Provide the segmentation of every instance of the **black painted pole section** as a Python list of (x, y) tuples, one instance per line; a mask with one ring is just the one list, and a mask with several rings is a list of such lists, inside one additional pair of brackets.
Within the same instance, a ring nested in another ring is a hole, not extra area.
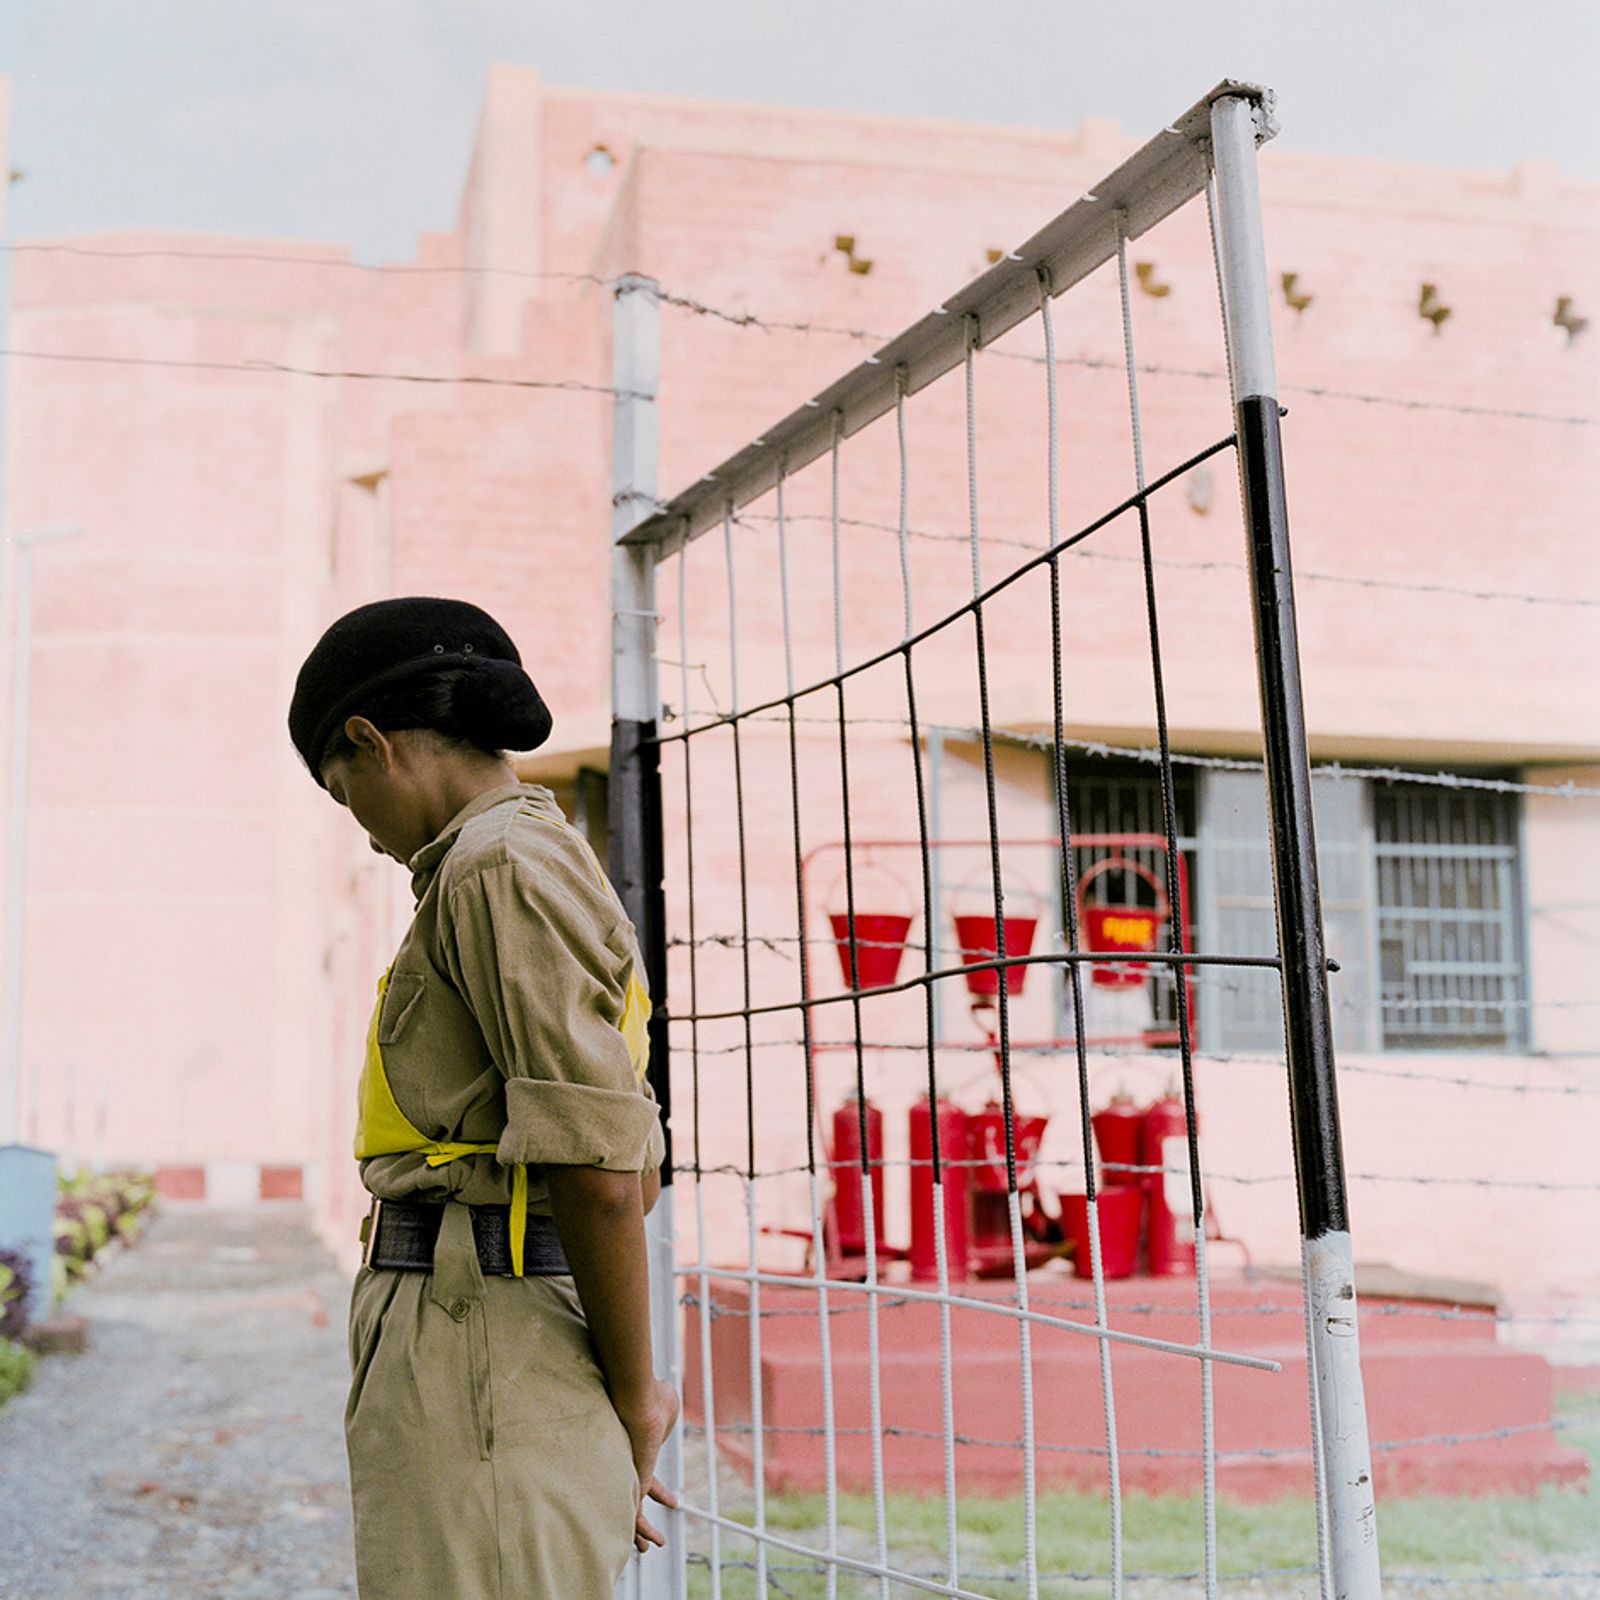
[(672, 1181), (667, 1007), (667, 980), (660, 749), (656, 741), (660, 704), (656, 651), (656, 550), (650, 545), (625, 545), (622, 538), (655, 508), (659, 427), (657, 395), (660, 369), (659, 292), (653, 280), (626, 274), (616, 284), (613, 321), (612, 522), (612, 730), (609, 775), (610, 874), (637, 935), (653, 1009), (649, 1027), (649, 1079), (661, 1109), (668, 1151), (660, 1173), (664, 1189)]
[(1349, 1228), (1334, 1062), (1326, 958), (1289, 544), (1279, 411), (1275, 397), (1256, 395), (1239, 400), (1236, 416), (1256, 638), (1279, 940), (1297, 1182), (1303, 1236), (1310, 1239)]
[(661, 1110), (666, 1152), (661, 1169), (663, 1187), (672, 1182), (671, 1078), (668, 1068), (668, 1028), (664, 998), (667, 992), (663, 835), (659, 750), (654, 722), (614, 718), (612, 726), (608, 806), (611, 880), (637, 933), (648, 991), (655, 1001), (648, 1026), (649, 1080)]
[(1305, 712), (1302, 693), (1256, 145), (1273, 131), (1271, 93), (1222, 94), (1212, 104), (1215, 242), (1232, 383), (1256, 643), (1297, 1192), (1301, 1219), (1313, 1449), (1318, 1497), (1318, 1561), (1326, 1600), (1378, 1600), (1382, 1589), (1370, 1451), (1360, 1358), (1359, 1323), (1340, 1131)]

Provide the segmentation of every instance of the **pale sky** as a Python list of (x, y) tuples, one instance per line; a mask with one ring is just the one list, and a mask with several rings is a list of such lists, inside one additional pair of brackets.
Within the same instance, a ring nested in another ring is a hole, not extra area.
[(1283, 147), (1494, 169), (1537, 158), (1572, 176), (1600, 182), (1600, 0), (1104, 0), (1093, 6), (1074, 0), (0, 0), (0, 69), (15, 81), (13, 164), (27, 175), (11, 187), (8, 239), (133, 226), (346, 242), (366, 261), (406, 259), (420, 230), (452, 224), (487, 65), (498, 59), (535, 65), (551, 84), (1061, 128), (1090, 115), (1113, 117), (1135, 134), (1149, 135), (1225, 75), (1258, 80), (1279, 91)]

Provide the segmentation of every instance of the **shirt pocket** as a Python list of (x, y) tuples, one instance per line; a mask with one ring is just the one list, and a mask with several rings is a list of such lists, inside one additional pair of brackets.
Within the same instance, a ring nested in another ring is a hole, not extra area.
[(391, 974), (379, 1022), (377, 1039), (380, 1045), (389, 1045), (398, 1041), (411, 1023), (427, 982), (423, 973), (410, 971), (397, 971)]

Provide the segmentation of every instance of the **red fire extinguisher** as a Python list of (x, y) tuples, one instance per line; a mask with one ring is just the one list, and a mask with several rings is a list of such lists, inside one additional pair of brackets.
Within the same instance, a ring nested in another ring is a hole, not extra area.
[[(944, 1231), (948, 1276), (954, 1282), (968, 1277), (971, 1230), (970, 1168), (968, 1164), (969, 1120), (965, 1112), (942, 1096), (936, 1104), (944, 1209)], [(928, 1281), (937, 1279), (937, 1243), (932, 1155), (933, 1118), (927, 1096), (921, 1097), (910, 1110), (911, 1273), (914, 1280)]]
[[(968, 1115), (972, 1210), (971, 1273), (979, 1278), (1008, 1274), (1013, 1266), (1005, 1117), (1001, 1103), (991, 1099), (980, 1111)], [(1012, 1128), (1015, 1174), (1024, 1229), (1038, 1241), (1049, 1221), (1042, 1210), (1034, 1165), (1049, 1121), (1048, 1116), (1013, 1113)]]
[(1102, 1166), (1102, 1180), (1106, 1186), (1142, 1184), (1142, 1175), (1133, 1169), (1140, 1166), (1140, 1139), (1145, 1113), (1137, 1109), (1131, 1096), (1119, 1090), (1106, 1107), (1092, 1116), (1091, 1123)]
[(1140, 1165), (1160, 1169), (1146, 1174), (1148, 1202), (1147, 1233), (1148, 1271), (1153, 1275), (1193, 1275), (1196, 1270), (1196, 1232), (1184, 1101), (1172, 1089), (1145, 1110), (1140, 1127)]
[[(833, 1113), (831, 1164), (836, 1189), (833, 1202), (839, 1250), (845, 1256), (866, 1254), (866, 1234), (861, 1173), (861, 1104), (854, 1091)], [(880, 1253), (884, 1245), (883, 1116), (878, 1107), (868, 1100), (864, 1107), (867, 1138), (867, 1158), (870, 1171), (875, 1222), (874, 1243)]]

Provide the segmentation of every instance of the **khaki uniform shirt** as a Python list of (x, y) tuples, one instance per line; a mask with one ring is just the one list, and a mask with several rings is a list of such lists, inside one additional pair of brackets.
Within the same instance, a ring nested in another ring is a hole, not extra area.
[(521, 783), (497, 787), (474, 798), (409, 862), (417, 904), (412, 924), (397, 952), (377, 1028), (385, 1073), (398, 1108), (419, 1131), (437, 1140), (497, 1144), (497, 1150), (430, 1168), (421, 1152), (374, 1156), (361, 1163), (363, 1184), (380, 1199), (456, 1197), (473, 1205), (510, 1202), (513, 1163), (529, 1164), (529, 1210), (549, 1214), (542, 1164), (590, 1165), (618, 1171), (652, 1171), (662, 1161), (663, 1139), (652, 1091), (638, 1077), (621, 1026), (630, 981), (642, 966), (632, 926), (587, 842), (565, 819), (547, 788)]

